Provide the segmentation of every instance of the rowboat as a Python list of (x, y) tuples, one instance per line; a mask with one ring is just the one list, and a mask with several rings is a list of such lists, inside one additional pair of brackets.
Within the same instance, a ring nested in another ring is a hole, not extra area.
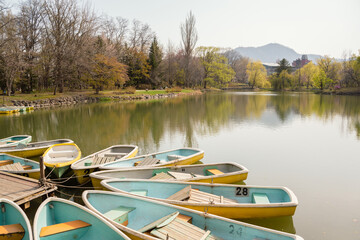
[(14, 136), (9, 137), (1, 139), (0, 140), (0, 147), (6, 147), (17, 146), (19, 144), (26, 144), (32, 141), (32, 137), (28, 135), (16, 135)]
[(0, 199), (0, 203), (1, 207), (0, 216), (1, 221), (0, 224), (0, 239), (3, 240), (7, 239), (16, 240), (32, 240), (33, 236), (31, 226), (28, 218), (22, 209), (18, 205), (11, 201), (6, 199)]
[(6, 154), (1, 154), (0, 152), (0, 171), (4, 171), (24, 176), (29, 177), (36, 179), (40, 179), (40, 167), (38, 162), (28, 159), (18, 157)]
[(0, 114), (9, 114), (13, 113), (29, 111), (34, 110), (34, 107), (16, 106), (9, 106), (7, 107), (0, 107)]
[(55, 140), (45, 141), (29, 143), (27, 144), (18, 144), (18, 146), (6, 147), (0, 147), (0, 153), (4, 153), (26, 158), (31, 157), (41, 156), (49, 147), (56, 144), (67, 143), (73, 143), (73, 141), (69, 139), (57, 139)]
[(56, 240), (69, 239), (88, 240), (107, 239), (130, 240), (127, 236), (118, 229), (109, 223), (99, 215), (80, 205), (71, 201), (59, 198), (55, 198), (51, 197), (44, 201), (39, 207), (35, 215), (33, 227), (34, 237), (35, 240)]
[(81, 152), (77, 145), (74, 143), (64, 143), (62, 144), (56, 144), (48, 148), (43, 155), (44, 165), (48, 168), (59, 178), (69, 169), (70, 169), (71, 164), (80, 159), (81, 157)]
[(98, 170), (101, 165), (107, 162), (115, 161), (118, 159), (125, 159), (130, 158), (136, 156), (138, 151), (138, 147), (134, 145), (115, 145), (110, 147), (94, 153), (83, 158), (73, 163), (71, 167), (74, 172), (77, 180), (81, 185), (90, 180), (89, 175), (91, 173)]
[(180, 165), (190, 165), (200, 160), (204, 157), (204, 151), (199, 149), (191, 148), (180, 148), (176, 149), (154, 153), (144, 155), (124, 160), (124, 159), (119, 160), (112, 162), (106, 163), (98, 167), (103, 170), (117, 169), (122, 168), (127, 168), (135, 166), (138, 167), (145, 167), (154, 166), (158, 167)]
[(303, 239), (299, 236), (257, 226), (206, 213), (140, 197), (133, 195), (105, 191), (93, 190), (83, 191), (82, 198), (86, 206), (91, 210), (102, 216), (125, 233), (132, 239), (174, 239), (178, 240), (191, 239), (205, 239), (209, 240), (222, 239), (239, 239), (250, 240), (257, 239), (278, 240)]
[(151, 199), (160, 201), (204, 212), (204, 208), (209, 213), (233, 219), (277, 217), (294, 215), (298, 202), (294, 193), (289, 189), (285, 187), (252, 186), (246, 185), (215, 184), (201, 183), (172, 182), (168, 181), (159, 181), (128, 179), (111, 179), (102, 181), (100, 185), (109, 190), (126, 194), (139, 195)]
[(126, 168), (122, 169), (101, 171), (90, 174), (90, 176), (93, 186), (98, 189), (102, 189), (100, 182), (105, 179), (115, 178), (128, 179), (144, 179), (174, 181), (195, 182), (218, 183), (233, 183), (242, 181), (246, 179), (249, 171), (243, 166), (236, 163), (214, 163), (212, 164), (200, 164), (184, 166), (157, 167), (139, 168)]

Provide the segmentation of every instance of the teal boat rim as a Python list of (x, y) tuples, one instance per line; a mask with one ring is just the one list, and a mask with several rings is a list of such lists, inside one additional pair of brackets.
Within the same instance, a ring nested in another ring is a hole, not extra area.
[[(0, 152), (4, 153), (11, 152), (26, 151), (31, 150), (35, 150), (39, 149), (48, 148), (56, 143), (53, 142), (58, 141), (65, 141), (61, 143), (73, 143), (73, 140), (69, 139), (55, 139), (53, 140), (42, 141), (36, 142), (31, 142), (27, 144), (28, 145), (23, 148), (16, 148), (16, 146), (14, 146), (0, 147)], [(41, 144), (41, 146), (36, 146), (36, 145)], [(34, 146), (36, 147), (31, 147)], [(50, 144), (47, 144), (48, 143)]]
[(33, 238), (33, 234), (31, 225), (29, 219), (25, 213), (17, 204), (10, 200), (4, 198), (0, 198), (0, 203), (6, 203), (12, 206), (21, 214), (25, 221), (27, 226), (26, 226), (28, 231), (29, 239), (30, 240), (34, 239)]
[(129, 147), (134, 149), (123, 157), (120, 159), (128, 160), (125, 158), (133, 154), (139, 150), (137, 149), (139, 149), (137, 145), (114, 145), (107, 148), (100, 150), (85, 157), (80, 159), (77, 161), (71, 164), (71, 169), (75, 170), (90, 169), (99, 167), (102, 164), (98, 165), (84, 166), (80, 164), (82, 162), (87, 160), (88, 158), (93, 157), (97, 154), (98, 154), (116, 147)]
[[(187, 202), (183, 205), (196, 206), (214, 206), (221, 207), (219, 206), (226, 207), (239, 207), (240, 204), (242, 208), (243, 207), (270, 207), (268, 208), (277, 207), (292, 207), (298, 205), (298, 200), (294, 192), (288, 188), (283, 186), (273, 186), (251, 185), (243, 185), (229, 184), (211, 183), (189, 182), (170, 181), (166, 181), (162, 180), (161, 183), (175, 184), (182, 185), (208, 186), (213, 187), (231, 187), (236, 188), (240, 186), (242, 187), (253, 188), (274, 189), (278, 189), (282, 190), (289, 196), (290, 200), (287, 202), (272, 203), (262, 204), (252, 204), (248, 203), (222, 204), (211, 203), (207, 204), (201, 203), (202, 204), (196, 203), (191, 203)], [(111, 179), (106, 179), (101, 181), (100, 184), (105, 188), (110, 190), (114, 192), (120, 192), (126, 194), (138, 196), (138, 195), (130, 193), (126, 191), (120, 190), (117, 188), (110, 185), (109, 183), (116, 182), (141, 182), (148, 183), (150, 182), (155, 183), (159, 183), (160, 181), (153, 180), (135, 179), (121, 179), (113, 178)], [(165, 200), (169, 203), (174, 203), (178, 204), (182, 201), (170, 200), (162, 199), (153, 197), (145, 196), (140, 197), (156, 200)]]
[[(232, 223), (237, 224), (242, 224), (243, 226), (257, 229), (269, 232), (286, 236), (291, 237), (295, 240), (304, 240), (303, 238), (297, 235), (284, 232), (251, 224), (243, 222), (230, 219), (215, 215), (199, 211), (178, 206), (162, 202), (133, 195), (126, 194), (115, 192), (106, 191), (98, 190), (85, 190), (82, 194), (82, 199), (85, 205), (91, 210), (97, 213), (97, 214), (101, 214), (97, 209), (93, 207), (90, 203), (87, 198), (88, 194), (98, 194), (113, 195), (127, 198), (131, 198), (143, 201), (154, 203), (160, 205), (167, 206), (172, 208), (181, 210), (186, 212), (190, 212), (201, 216), (205, 218), (213, 218)], [(121, 229), (123, 228), (133, 233), (133, 232), (138, 232), (121, 224), (117, 224), (117, 223), (111, 220), (112, 223)]]
[[(212, 178), (216, 179), (216, 178), (232, 176), (240, 174), (245, 174), (249, 172), (249, 170), (245, 167), (244, 166), (234, 162), (221, 162), (219, 163), (202, 164), (190, 165), (184, 165), (161, 167), (154, 167), (156, 166), (148, 167), (143, 167), (135, 168), (133, 167), (117, 169), (107, 170), (100, 171), (94, 172), (89, 175), (91, 178), (95, 178), (103, 180), (105, 179), (109, 179), (110, 178), (101, 176), (101, 174), (105, 174), (111, 172), (135, 171), (151, 170), (167, 168), (172, 169), (186, 168), (199, 167), (203, 167), (221, 165), (232, 165), (242, 170), (239, 170), (235, 171), (218, 175), (211, 175), (211, 177)], [(195, 177), (191, 179), (193, 180), (198, 180), (209, 179), (210, 177), (210, 176), (206, 176), (202, 177)], [(176, 182), (180, 180), (174, 180)]]
[[(33, 229), (34, 235), (37, 231), (37, 228), (39, 216), (42, 210), (49, 202), (53, 202), (55, 201), (60, 202), (74, 206), (98, 218), (99, 219), (110, 228), (116, 232), (125, 239), (130, 240), (124, 233), (109, 222), (109, 221), (99, 214), (95, 212), (90, 210), (90, 209), (72, 201), (60, 198), (54, 197), (50, 197), (43, 201), (36, 211), (33, 223)], [(35, 235), (35, 239), (37, 238)]]

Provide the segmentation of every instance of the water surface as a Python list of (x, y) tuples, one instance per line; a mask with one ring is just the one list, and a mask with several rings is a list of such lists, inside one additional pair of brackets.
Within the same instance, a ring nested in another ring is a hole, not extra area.
[(39, 110), (29, 114), (14, 116), (0, 116), (0, 138), (18, 134), (28, 134), (33, 136), (33, 141), (39, 141), (60, 138), (69, 138), (75, 141), (81, 149), (84, 156), (115, 144), (138, 144), (141, 154), (185, 146), (201, 148), (205, 151), (204, 163), (231, 161), (239, 163), (247, 167), (250, 171), (246, 184), (281, 186), (287, 186), (298, 196), (299, 204), (294, 217), (249, 221), (257, 224), (298, 234), (307, 239), (360, 239), (360, 110), (360, 96), (323, 96), (305, 93), (289, 93), (285, 94), (265, 93), (227, 92), (146, 102), (87, 104), (57, 109)]

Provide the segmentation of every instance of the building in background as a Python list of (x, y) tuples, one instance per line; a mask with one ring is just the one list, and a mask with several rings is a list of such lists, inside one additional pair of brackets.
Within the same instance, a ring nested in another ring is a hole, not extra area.
[(306, 55), (302, 55), (301, 59), (299, 58), (293, 61), (292, 64), (293, 68), (298, 69), (304, 66), (305, 65), (311, 61), (308, 60), (308, 56)]

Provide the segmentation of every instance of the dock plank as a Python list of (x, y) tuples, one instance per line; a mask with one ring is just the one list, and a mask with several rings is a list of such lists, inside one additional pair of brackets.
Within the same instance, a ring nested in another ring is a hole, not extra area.
[(13, 201), (19, 205), (27, 202), (31, 200), (39, 197), (45, 194), (56, 190), (56, 186), (50, 184), (45, 186), (41, 186), (37, 180), (13, 174), (6, 172), (0, 172), (0, 198), (4, 198)]

